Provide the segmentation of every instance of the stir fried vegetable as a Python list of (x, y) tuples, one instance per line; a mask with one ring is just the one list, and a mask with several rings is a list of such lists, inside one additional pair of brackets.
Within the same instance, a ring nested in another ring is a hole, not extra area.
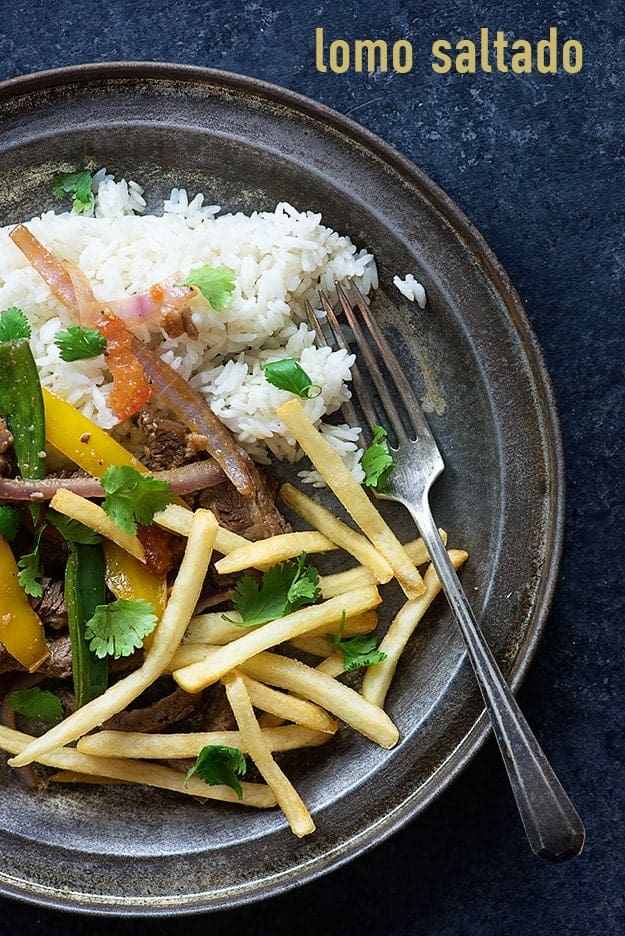
[(72, 648), (72, 663), (75, 704), (77, 709), (104, 692), (107, 687), (108, 677), (108, 665), (106, 660), (98, 659), (90, 650), (85, 634), (85, 626), (97, 607), (105, 602), (105, 563), (101, 545), (88, 545), (77, 543), (69, 543), (69, 556), (66, 567), (64, 591), (68, 614), (68, 625)]
[(9, 545), (0, 536), (0, 641), (11, 655), (29, 671), (35, 671), (48, 655), (48, 649), (41, 621), (29, 603), (26, 594), (18, 582), (18, 567)]
[[(11, 326), (3, 329), (4, 340), (0, 340), (0, 414), (4, 416), (13, 436), (13, 445), (20, 472), (25, 478), (43, 478), (45, 474), (45, 429), (43, 400), (38, 374), (29, 343), (30, 330), (25, 317), (12, 316)], [(19, 310), (7, 310), (0, 319), (0, 324), (5, 316)]]

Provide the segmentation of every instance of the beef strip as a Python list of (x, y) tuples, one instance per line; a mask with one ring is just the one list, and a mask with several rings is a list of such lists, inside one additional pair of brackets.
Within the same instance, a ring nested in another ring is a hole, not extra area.
[(203, 698), (202, 705), (202, 724), (198, 730), (207, 731), (214, 731), (237, 730), (237, 724), (226, 695), (225, 689), (219, 682), (207, 688), (202, 694)]
[[(72, 674), (72, 665), (71, 642), (68, 634), (48, 640), (50, 654), (36, 672), (36, 676), (43, 677), (70, 678)], [(0, 673), (15, 671), (24, 671), (24, 667), (10, 655), (4, 646), (0, 643)]]
[(255, 494), (249, 497), (242, 496), (228, 480), (201, 492), (198, 499), (200, 505), (213, 511), (221, 525), (253, 541), (267, 538), (282, 533), (291, 531), (291, 527), (279, 512), (276, 506), (277, 485), (260, 470), (256, 468), (257, 480)]
[(178, 687), (170, 694), (146, 707), (132, 709), (120, 712), (103, 723), (102, 728), (122, 731), (159, 732), (193, 714), (200, 702), (200, 696), (196, 694), (192, 695)]
[[(67, 679), (72, 677), (72, 663), (71, 642), (69, 634), (64, 634), (47, 640), (50, 654), (37, 670), (36, 675), (42, 678), (50, 678)], [(111, 660), (109, 664), (109, 671), (111, 675), (122, 675), (140, 666), (143, 659), (143, 651), (136, 651), (132, 656), (123, 657), (118, 660)], [(25, 672), (24, 667), (12, 656), (8, 652), (2, 643), (0, 643), (0, 674), (15, 671)]]
[(64, 597), (64, 587), (62, 581), (44, 575), (42, 579), (43, 596), (31, 599), (31, 605), (42, 621), (45, 627), (49, 627), (54, 630), (61, 630), (67, 628), (67, 609)]
[(165, 470), (179, 467), (197, 460), (197, 450), (194, 445), (188, 443), (188, 431), (180, 422), (143, 410), (138, 416), (138, 423), (144, 433), (146, 439), (144, 463), (151, 470)]

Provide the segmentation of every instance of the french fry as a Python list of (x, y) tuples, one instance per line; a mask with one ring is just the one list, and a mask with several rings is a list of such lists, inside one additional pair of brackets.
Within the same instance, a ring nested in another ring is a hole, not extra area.
[[(239, 802), (234, 790), (224, 785), (210, 786), (193, 775), (186, 783), (184, 775), (176, 770), (159, 765), (106, 756), (94, 757), (69, 748), (38, 752), (35, 760), (45, 765), (94, 777), (103, 777), (125, 782), (142, 784), (193, 796), (235, 803)], [(19, 756), (34, 746), (35, 738), (0, 725), (0, 748)], [(276, 800), (268, 785), (254, 783), (243, 783), (243, 805), (268, 808), (276, 805)]]
[[(154, 522), (165, 529), (183, 537), (188, 537), (191, 525), (193, 513), (185, 507), (175, 504), (170, 504), (163, 510), (154, 515)], [(249, 543), (245, 538), (223, 527), (218, 526), (214, 547), (216, 551), (225, 555)]]
[(305, 633), (324, 624), (339, 621), (343, 612), (348, 616), (376, 607), (381, 601), (377, 588), (370, 586), (368, 588), (347, 593), (317, 605), (308, 606), (249, 631), (241, 638), (217, 649), (205, 662), (196, 663), (174, 671), (173, 676), (177, 683), (188, 692), (196, 692), (213, 683), (257, 653)]
[(339, 500), (363, 532), (389, 563), (407, 597), (414, 598), (423, 593), (425, 589), (421, 576), (399, 541), (370, 500), (360, 484), (355, 480), (337, 452), (322, 436), (307, 417), (299, 400), (293, 399), (281, 405), (275, 412), (295, 438)]
[(170, 674), (177, 670), (187, 667), (200, 662), (204, 662), (210, 659), (220, 648), (216, 646), (212, 646), (205, 644), (181, 644), (176, 651), (169, 662), (164, 667), (164, 674)]
[(339, 726), (323, 709), (311, 702), (301, 699), (268, 686), (248, 676), (243, 675), (246, 690), (251, 702), (254, 707), (305, 727), (331, 734), (335, 733)]
[(373, 574), (374, 580), (385, 584), (393, 578), (393, 570), (386, 559), (372, 545), (366, 537), (350, 528), (328, 510), (291, 485), (287, 483), (280, 488), (280, 496), (284, 503), (289, 507), (302, 519), (318, 530), (339, 547), (348, 552)]
[(255, 716), (243, 677), (235, 671), (226, 675), (224, 680), (227, 696), (236, 720), (244, 745), (259, 771), (273, 792), (294, 834), (300, 838), (315, 831), (314, 822), (301, 798), (286, 776), (273, 758), (269, 747)]
[[(226, 612), (213, 612), (197, 615), (192, 619), (181, 643), (204, 643), (216, 646), (226, 644), (238, 639), (247, 633), (247, 629), (232, 623), (224, 618), (224, 614), (231, 620), (241, 620), (240, 614), (233, 609)], [(345, 619), (344, 636), (349, 637), (369, 632), (377, 627), (377, 612), (372, 610)], [(326, 636), (329, 629), (328, 625), (324, 625), (311, 632), (307, 636), (314, 637)]]
[(196, 605), (210, 560), (217, 527), (215, 517), (210, 511), (199, 510), (194, 513), (186, 550), (168, 602), (141, 667), (111, 686), (101, 695), (90, 701), (29, 745), (10, 762), (12, 766), (22, 766), (77, 739), (126, 707), (161, 675), (178, 646)]
[(325, 673), (297, 661), (272, 653), (260, 653), (242, 666), (243, 672), (258, 680), (290, 691), (314, 702), (384, 748), (391, 748), (397, 743), (399, 736), (398, 730), (386, 713), (379, 707), (371, 703), (356, 692)]
[(204, 643), (216, 646), (224, 645), (238, 639), (246, 633), (246, 629), (225, 619), (224, 615), (235, 621), (241, 621), (241, 615), (234, 609), (223, 612), (209, 612), (194, 616), (190, 622), (182, 640), (182, 644)]
[(138, 538), (121, 529), (105, 512), (102, 507), (66, 489), (59, 489), (50, 502), (50, 507), (70, 518), (79, 521), (101, 535), (112, 541), (144, 564), (145, 560), (144, 548)]
[[(77, 750), (82, 753), (97, 756), (137, 759), (169, 759), (196, 758), (204, 746), (219, 745), (239, 748), (243, 754), (247, 753), (240, 732), (235, 730), (222, 731), (155, 734), (103, 730), (83, 737), (78, 741)], [(333, 734), (291, 724), (264, 730), (265, 740), (272, 751), (284, 751), (320, 745), (331, 739)]]
[[(377, 627), (378, 619), (378, 614), (377, 610), (373, 609), (362, 613), (345, 618), (343, 629), (343, 637), (349, 637), (369, 633)], [(326, 637), (329, 632), (327, 625), (307, 633), (306, 637)], [(342, 623), (342, 618), (337, 623), (337, 632)]]
[[(325, 576), (320, 576), (319, 583), (323, 598), (329, 598), (347, 591), (373, 584), (375, 580), (370, 570), (361, 565), (344, 571)], [(429, 555), (422, 539), (419, 538), (404, 544), (404, 548), (410, 559), (418, 566), (422, 565), (429, 561)], [(439, 528), (439, 533), (444, 544), (447, 544), (447, 533)]]
[(293, 639), (289, 642), (291, 647), (303, 653), (314, 656), (326, 658), (332, 654), (333, 650), (333, 645), (328, 637), (324, 636), (312, 637), (305, 635), (305, 636)]
[[(379, 706), (383, 705), (400, 657), (411, 635), (441, 589), (440, 582), (433, 567), (429, 566), (424, 577), (426, 591), (421, 597), (407, 601), (400, 610), (390, 625), (378, 649), (386, 654), (386, 660), (368, 668), (364, 677), (361, 691), (364, 698)], [(465, 551), (451, 549), (448, 554), (455, 569), (459, 569), (469, 556)]]
[(298, 556), (303, 552), (308, 554), (329, 551), (337, 548), (335, 544), (321, 533), (314, 531), (304, 531), (279, 534), (266, 539), (253, 542), (249, 542), (226, 555), (215, 563), (215, 569), (220, 574), (229, 574), (251, 568), (266, 568), (270, 566)]
[(331, 677), (335, 678), (342, 674), (345, 670), (344, 658), (340, 651), (337, 651), (323, 661), (316, 667), (316, 671), (327, 675)]

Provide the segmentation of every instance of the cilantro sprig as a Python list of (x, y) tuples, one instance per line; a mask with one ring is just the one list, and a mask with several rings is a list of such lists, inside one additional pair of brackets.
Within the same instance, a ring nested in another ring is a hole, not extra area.
[(242, 752), (237, 748), (219, 745), (210, 745), (202, 748), (197, 757), (195, 764), (186, 772), (185, 785), (194, 774), (210, 785), (225, 785), (231, 787), (236, 793), (239, 800), (243, 799), (243, 791), (238, 777), (246, 774), (247, 764)]
[(390, 475), (396, 466), (386, 441), (388, 433), (382, 426), (376, 424), (373, 428), (373, 435), (372, 442), (364, 452), (361, 463), (365, 476), (364, 484), (372, 487), (379, 491), (384, 491)]
[(155, 514), (169, 505), (172, 499), (171, 486), (166, 482), (141, 473), (130, 466), (110, 466), (104, 475), (101, 482), (107, 496), (102, 504), (103, 509), (118, 526), (132, 535), (136, 534), (138, 524), (151, 524)]
[(9, 307), (0, 314), (0, 342), (12, 341), (31, 337), (31, 327), (24, 313), (18, 307)]
[(336, 650), (340, 651), (343, 657), (345, 671), (349, 672), (382, 662), (387, 657), (386, 653), (378, 650), (379, 640), (373, 635), (359, 635), (347, 640), (343, 639), (346, 615), (343, 611), (339, 633), (335, 635), (327, 635)]
[(268, 382), (279, 389), (291, 392), (303, 399), (311, 399), (318, 396), (322, 392), (320, 386), (313, 383), (310, 377), (295, 358), (287, 358), (282, 360), (266, 363), (261, 365), (263, 371)]
[(16, 507), (11, 505), (0, 505), (0, 535), (8, 542), (12, 542), (16, 535), (20, 525), (22, 517), (20, 510)]
[(46, 525), (44, 522), (38, 528), (35, 534), (33, 547), (32, 551), (21, 556), (18, 561), (18, 582), (28, 596), (39, 598), (43, 595), (43, 590), (41, 582), (43, 574), (43, 569), (40, 556), (40, 546), (42, 535)]
[(61, 702), (57, 695), (50, 691), (36, 686), (28, 689), (14, 691), (10, 696), (10, 702), (16, 713), (52, 725), (56, 724), (63, 719), (63, 710)]
[(85, 624), (85, 637), (89, 644), (90, 649), (100, 660), (110, 655), (115, 659), (131, 655), (143, 646), (143, 641), (155, 628), (158, 618), (152, 605), (143, 599), (118, 599), (107, 605), (98, 605), (92, 617)]
[(244, 575), (238, 580), (233, 597), (234, 606), (241, 616), (241, 621), (232, 620), (224, 615), (224, 619), (238, 626), (245, 627), (257, 626), (282, 617), (304, 605), (314, 603), (320, 595), (318, 570), (313, 566), (306, 566), (306, 554), (302, 553), (296, 560), (290, 560), (272, 567), (263, 573), (261, 585), (250, 575)]
[(88, 212), (94, 204), (94, 197), (91, 190), (92, 182), (92, 176), (88, 170), (72, 173), (61, 173), (56, 175), (53, 182), (53, 195), (57, 198), (62, 198), (68, 194), (72, 196), (72, 208), (75, 213)]
[(192, 269), (184, 280), (175, 284), (195, 287), (210, 304), (215, 311), (220, 312), (230, 304), (235, 287), (235, 270), (222, 265), (213, 266), (205, 265)]
[(69, 325), (67, 329), (57, 332), (53, 342), (59, 349), (61, 359), (66, 362), (72, 362), (96, 357), (103, 353), (106, 346), (106, 338), (95, 329), (76, 325)]

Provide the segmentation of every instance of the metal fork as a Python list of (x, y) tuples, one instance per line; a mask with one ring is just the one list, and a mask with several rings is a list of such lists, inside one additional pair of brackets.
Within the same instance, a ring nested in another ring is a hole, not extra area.
[[(401, 503), (409, 510), (425, 543), (445, 594), (461, 630), (504, 763), (529, 844), (536, 854), (553, 862), (560, 862), (577, 856), (584, 846), (585, 830), (582, 821), (559, 781), (520, 710), (486, 642), (434, 523), (429, 504), (429, 491), (444, 469), (444, 463), (436, 442), (407, 380), (371, 313), (361, 292), (352, 284), (350, 298), (338, 283), (338, 299), (383, 408), (385, 419), (378, 418), (376, 406), (357, 367), (352, 368), (354, 390), (370, 429), (379, 424), (390, 425), (396, 440), (393, 453), (395, 465), (384, 494), (376, 492), (376, 497)], [(320, 297), (330, 331), (337, 345), (349, 351), (349, 344), (327, 295), (321, 291)], [(328, 343), (321, 323), (308, 302), (306, 310), (320, 345)], [(410, 423), (408, 432), (393, 400), (393, 391), (401, 399)], [(343, 413), (349, 424), (359, 425), (352, 403), (344, 404)], [(379, 366), (374, 346), (392, 383), (392, 391)]]

